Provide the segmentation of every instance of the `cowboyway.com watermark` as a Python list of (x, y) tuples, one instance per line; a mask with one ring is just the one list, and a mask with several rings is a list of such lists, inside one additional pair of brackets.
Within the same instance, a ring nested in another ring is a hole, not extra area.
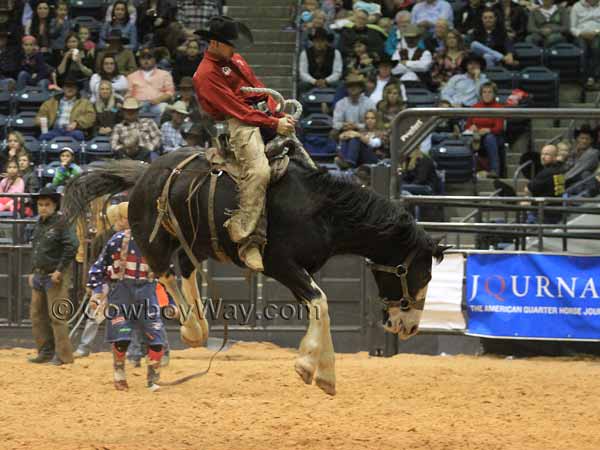
[[(241, 303), (225, 303), (222, 299), (214, 300), (211, 298), (204, 300), (201, 309), (206, 320), (218, 320), (222, 317), (226, 321), (243, 325), (262, 320), (298, 320), (309, 319), (311, 310), (318, 321), (320, 312), (317, 306), (299, 303), (267, 304), (259, 308), (255, 304)], [(115, 304), (109, 303), (98, 310), (108, 321), (121, 316), (128, 320), (142, 320), (146, 319), (153, 320), (158, 316), (165, 320), (179, 319), (177, 313), (179, 312), (182, 322), (186, 321), (192, 313), (200, 317), (199, 310), (196, 305), (186, 305), (181, 308), (170, 305), (161, 308), (158, 304), (147, 299), (142, 302), (131, 304)], [(59, 320), (70, 320), (77, 311), (75, 303), (69, 299), (59, 299), (52, 304), (50, 313)], [(84, 308), (83, 313), (87, 319), (96, 319), (96, 311)]]

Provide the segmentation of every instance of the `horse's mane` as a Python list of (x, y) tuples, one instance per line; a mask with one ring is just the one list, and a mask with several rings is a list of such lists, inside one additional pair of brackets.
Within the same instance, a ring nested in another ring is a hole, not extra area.
[(336, 177), (324, 171), (317, 171), (313, 170), (302, 170), (306, 181), (306, 185), (311, 192), (312, 200), (322, 216), (332, 223), (345, 228), (364, 231), (367, 236), (396, 237), (405, 245), (414, 246), (417, 241), (427, 236), (416, 224), (410, 213), (400, 206), (370, 189), (344, 179)]

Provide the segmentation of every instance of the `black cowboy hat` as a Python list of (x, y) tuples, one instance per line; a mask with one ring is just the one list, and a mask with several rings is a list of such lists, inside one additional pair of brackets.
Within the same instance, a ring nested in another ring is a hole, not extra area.
[(486, 66), (486, 62), (484, 58), (481, 56), (474, 53), (470, 53), (465, 56), (465, 57), (461, 63), (461, 69), (464, 73), (465, 72), (467, 71), (467, 67), (469, 63), (474, 62), (478, 63), (480, 66), (481, 71), (485, 70)]
[(68, 72), (60, 84), (63, 87), (67, 85), (71, 85), (75, 86), (79, 89), (81, 89), (82, 85), (82, 80), (76, 77), (72, 72)]
[(221, 42), (234, 47), (238, 47), (248, 42), (252, 44), (254, 40), (251, 32), (246, 25), (227, 16), (217, 16), (210, 19), (208, 30), (198, 30), (194, 32), (207, 41), (214, 40)]
[(61, 194), (57, 192), (55, 187), (51, 185), (42, 188), (35, 196), (37, 200), (44, 198), (50, 198), (54, 203), (59, 204), (61, 198)]
[(123, 36), (122, 31), (119, 29), (111, 29), (108, 34), (105, 40), (108, 42), (108, 41), (115, 40), (120, 40), (122, 44), (126, 44), (130, 42), (128, 38)]
[(320, 27), (315, 29), (314, 28), (313, 34), (308, 37), (312, 41), (322, 39), (320, 40), (325, 40), (331, 43), (334, 39), (334, 36), (325, 29)]

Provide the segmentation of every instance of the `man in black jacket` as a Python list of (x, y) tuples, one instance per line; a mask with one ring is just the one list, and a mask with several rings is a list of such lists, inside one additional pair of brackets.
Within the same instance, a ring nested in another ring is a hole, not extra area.
[(73, 362), (73, 350), (69, 339), (68, 314), (74, 310), (69, 295), (72, 267), (79, 243), (73, 228), (59, 226), (60, 216), (57, 211), (60, 199), (54, 188), (48, 187), (41, 190), (37, 198), (37, 205), (39, 220), (34, 229), (32, 243), (32, 260), (33, 272), (29, 277), (29, 284), (32, 289), (30, 311), (33, 335), (36, 343), (38, 355), (28, 361), (35, 363), (42, 363), (50, 361), (51, 364), (60, 365)]
[[(543, 168), (529, 183), (527, 187), (528, 191), (535, 197), (561, 197), (565, 191), (565, 182), (564, 165), (557, 161), (558, 150), (555, 145), (550, 144), (543, 147), (541, 151), (540, 157)], [(562, 213), (557, 213), (545, 212), (544, 217), (544, 223), (558, 223), (562, 218)]]

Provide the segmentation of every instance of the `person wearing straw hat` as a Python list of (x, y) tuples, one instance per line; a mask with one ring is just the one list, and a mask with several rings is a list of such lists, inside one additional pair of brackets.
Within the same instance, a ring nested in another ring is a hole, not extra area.
[(59, 226), (60, 216), (58, 212), (61, 196), (53, 187), (49, 186), (41, 189), (36, 199), (39, 219), (34, 228), (32, 242), (32, 273), (29, 277), (29, 284), (32, 289), (30, 312), (33, 334), (38, 355), (28, 360), (33, 363), (41, 363), (50, 362), (54, 365), (68, 364), (73, 362), (73, 351), (69, 337), (68, 318), (65, 313), (69, 308), (69, 291), (71, 282), (72, 266), (79, 243), (73, 227)]
[(190, 114), (186, 107), (186, 104), (182, 101), (178, 101), (171, 105), (167, 106), (167, 110), (171, 112), (171, 119), (163, 124), (160, 129), (161, 133), (162, 147), (163, 152), (167, 153), (176, 150), (185, 145), (185, 141), (181, 133), (181, 126), (189, 115)]
[(264, 212), (266, 191), (270, 178), (270, 168), (265, 152), (265, 139), (272, 139), (277, 135), (293, 135), (296, 122), (291, 116), (278, 113), (276, 102), (268, 95), (242, 92), (243, 87), (263, 88), (264, 84), (259, 81), (246, 61), (235, 49), (244, 41), (253, 42), (251, 31), (244, 25), (224, 15), (210, 19), (209, 30), (199, 32), (209, 43), (205, 56), (195, 73), (193, 79), (196, 94), (204, 111), (216, 121), (222, 122), (226, 121), (229, 129), (231, 148), (240, 164), (244, 174), (239, 183), (240, 194), (239, 207), (224, 224), (232, 241), (239, 244), (238, 250), (239, 258), (253, 271), (263, 271), (263, 265), (261, 252), (267, 240), (254, 232)]
[(160, 147), (161, 138), (159, 129), (155, 122), (151, 119), (137, 117), (141, 107), (140, 103), (133, 97), (126, 97), (122, 105), (123, 121), (114, 127), (111, 137), (111, 145), (114, 152), (122, 157), (149, 162), (155, 157)]

